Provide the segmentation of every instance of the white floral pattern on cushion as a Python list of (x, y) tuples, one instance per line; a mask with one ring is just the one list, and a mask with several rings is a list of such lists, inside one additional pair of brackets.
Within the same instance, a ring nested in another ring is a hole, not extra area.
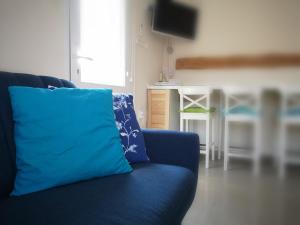
[(113, 108), (115, 115), (116, 125), (120, 133), (120, 137), (122, 142), (122, 145), (125, 155), (129, 162), (133, 163), (138, 162), (144, 162), (149, 160), (146, 151), (144, 142), (144, 138), (137, 120), (136, 117), (133, 104), (133, 96), (124, 94), (115, 94), (113, 97)]

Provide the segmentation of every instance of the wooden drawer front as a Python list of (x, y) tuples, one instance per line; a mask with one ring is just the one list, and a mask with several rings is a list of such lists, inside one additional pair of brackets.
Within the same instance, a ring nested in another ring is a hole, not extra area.
[(152, 98), (151, 107), (151, 114), (154, 115), (154, 114), (161, 115), (166, 115), (167, 111), (166, 105), (165, 101), (161, 100), (153, 100)]
[(165, 123), (165, 116), (163, 115), (158, 115), (152, 114), (152, 118), (151, 123), (154, 124), (160, 124), (164, 125)]
[(168, 97), (168, 93), (167, 91), (163, 91), (151, 90), (150, 93), (151, 91), (151, 96), (152, 100), (166, 100), (167, 95)]
[(148, 90), (148, 128), (168, 129), (169, 123), (169, 100), (170, 94), (169, 90)]
[(166, 129), (168, 128), (164, 126), (166, 125), (158, 124), (151, 124), (151, 127), (148, 128), (161, 129)]

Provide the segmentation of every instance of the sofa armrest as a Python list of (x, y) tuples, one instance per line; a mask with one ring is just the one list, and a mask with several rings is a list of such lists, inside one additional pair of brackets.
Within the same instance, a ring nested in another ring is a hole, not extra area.
[(176, 165), (184, 167), (190, 169), (196, 175), (198, 174), (199, 156), (200, 156), (199, 147), (199, 138), (197, 134), (193, 133), (179, 132), (175, 131), (155, 130), (145, 129), (143, 131), (147, 152), (151, 162), (158, 163)]

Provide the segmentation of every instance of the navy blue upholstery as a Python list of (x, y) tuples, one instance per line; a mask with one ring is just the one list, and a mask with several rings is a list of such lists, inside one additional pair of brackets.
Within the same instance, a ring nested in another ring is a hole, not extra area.
[(16, 172), (15, 159), (15, 148), (13, 130), (12, 112), (7, 87), (13, 85), (37, 87), (48, 87), (48, 85), (59, 87), (75, 87), (71, 82), (50, 77), (0, 72), (0, 225), (100, 225), (176, 225), (180, 223), (193, 200), (197, 183), (197, 177), (199, 158), (199, 143), (197, 135), (189, 133), (182, 133), (171, 131), (165, 131), (143, 130), (146, 148), (151, 162), (133, 165), (134, 171), (130, 174), (116, 175), (72, 184), (18, 197), (8, 197), (12, 189)]
[(145, 163), (146, 164), (135, 165), (135, 170), (131, 174), (106, 177), (101, 179), (97, 179), (43, 191), (17, 198), (9, 198), (0, 204), (0, 211), (1, 225), (13, 225), (17, 224), (24, 225), (107, 225), (115, 224), (122, 225), (163, 225), (167, 224), (174, 225), (179, 224), (185, 212), (189, 206), (189, 201), (193, 198), (194, 176), (188, 169), (174, 166)]
[(19, 74), (4, 72), (0, 72), (0, 185), (0, 198), (8, 194), (12, 191), (14, 179), (16, 171), (15, 164), (15, 147), (13, 135), (13, 129), (12, 112), (8, 90), (8, 86), (25, 86), (45, 88), (49, 85), (57, 87), (75, 87), (72, 83), (67, 81), (51, 77), (43, 76), (38, 76), (26, 74)]
[(151, 161), (151, 162), (167, 164), (181, 166), (189, 169), (197, 176), (198, 172), (199, 158), (199, 138), (197, 134), (193, 133), (179, 133), (175, 131), (153, 130), (143, 130), (145, 142), (146, 147), (148, 151), (148, 155)]

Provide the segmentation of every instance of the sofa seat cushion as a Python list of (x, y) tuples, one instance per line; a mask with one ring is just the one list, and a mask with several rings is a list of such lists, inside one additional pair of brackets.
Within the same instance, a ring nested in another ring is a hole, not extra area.
[(0, 202), (0, 225), (7, 225), (88, 225), (137, 225), (141, 224), (146, 225), (174, 225), (179, 224), (187, 209), (190, 205), (194, 195), (196, 179), (191, 171), (182, 167), (158, 164), (144, 163), (134, 165), (134, 171), (130, 174), (115, 175), (63, 186), (18, 197), (10, 197)]

